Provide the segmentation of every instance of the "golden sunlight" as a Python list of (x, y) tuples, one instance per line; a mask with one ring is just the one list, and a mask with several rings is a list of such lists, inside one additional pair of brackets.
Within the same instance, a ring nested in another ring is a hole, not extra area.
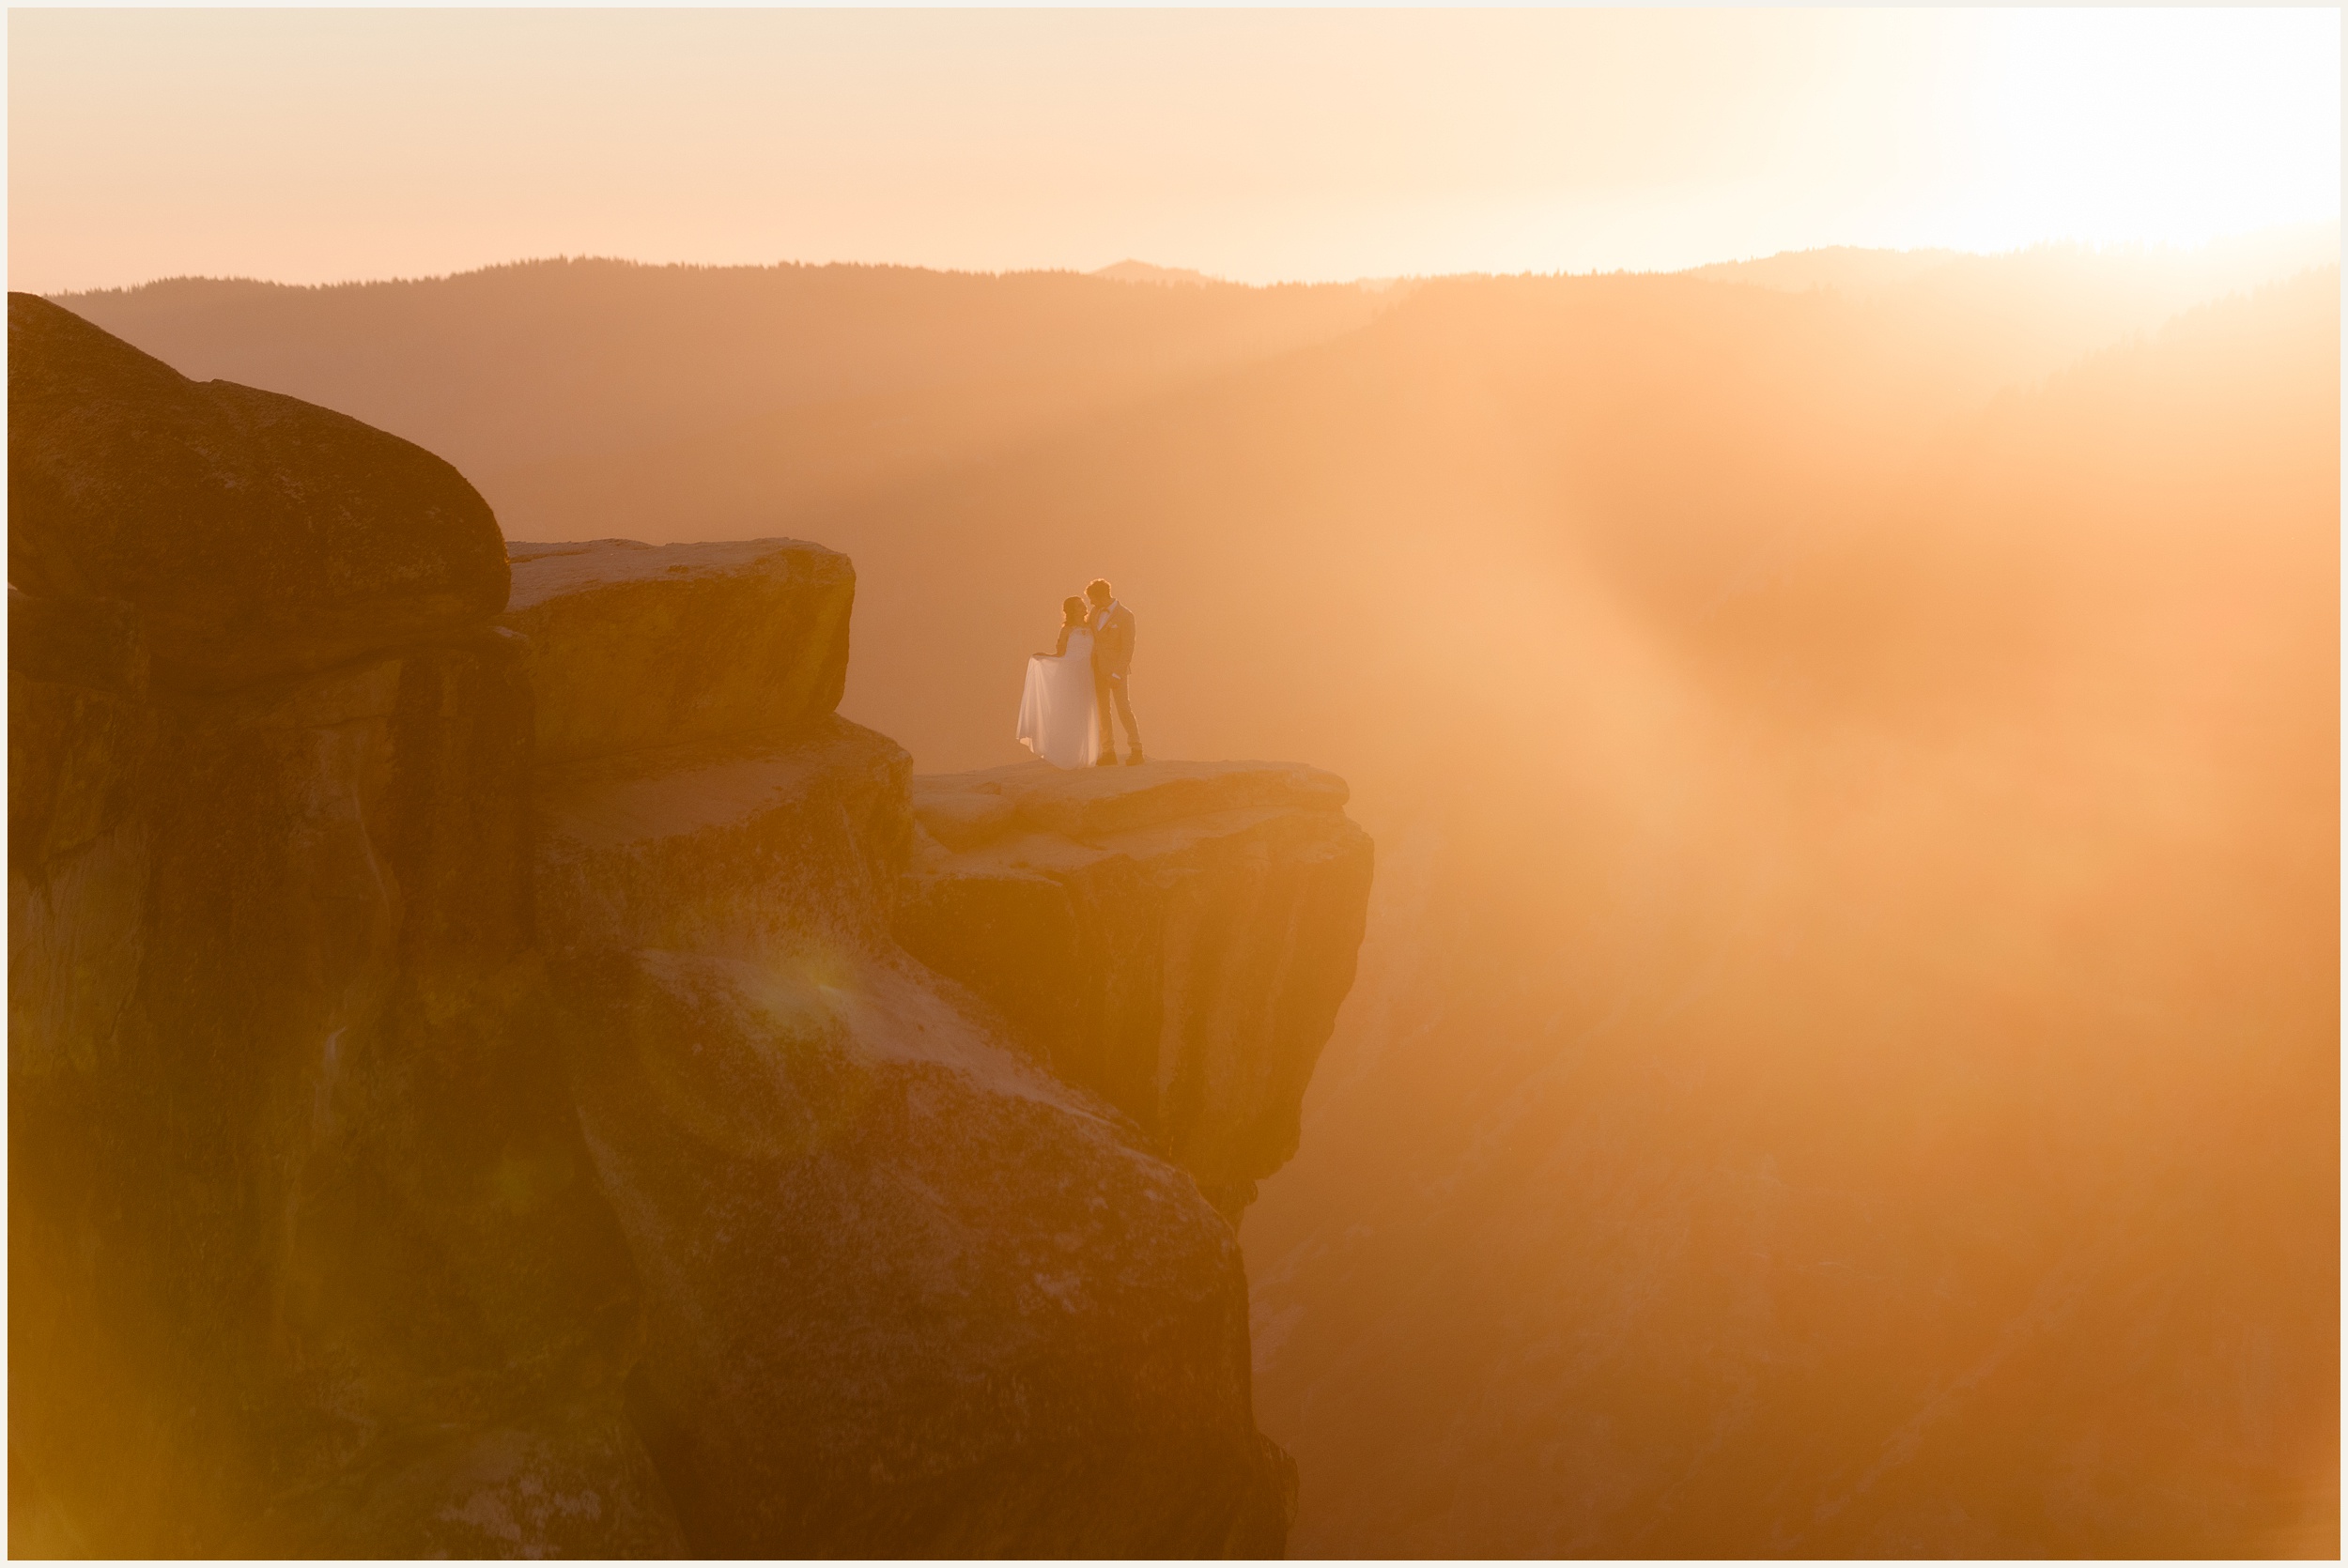
[(2056, 238), (2189, 244), (2269, 224), (2336, 218), (2340, 185), (2340, 13), (2336, 10), (2168, 9), (2131, 12), (2019, 9), (1971, 14), (1959, 26), (1958, 68), (1969, 79), (1953, 131), (1975, 160), (1951, 194), (1949, 242), (1968, 249), (1992, 249)]
[(8, 20), (8, 1529), (12, 1557), (150, 1559), (2339, 1559), (2340, 1535), (2340, 42), (2339, 11), (1671, 9), (29, 9)]

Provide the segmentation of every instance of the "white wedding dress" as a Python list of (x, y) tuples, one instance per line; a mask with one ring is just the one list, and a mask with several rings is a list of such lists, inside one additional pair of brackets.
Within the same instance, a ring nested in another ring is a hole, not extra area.
[(1093, 633), (1080, 629), (1070, 631), (1065, 654), (1030, 656), (1019, 714), (1018, 739), (1036, 755), (1062, 769), (1093, 766), (1101, 753), (1091, 656)]

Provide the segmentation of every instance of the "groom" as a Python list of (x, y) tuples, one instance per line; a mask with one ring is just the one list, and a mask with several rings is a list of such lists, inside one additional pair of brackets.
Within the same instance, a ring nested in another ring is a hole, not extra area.
[(1089, 624), (1093, 632), (1092, 660), (1101, 732), (1101, 752), (1096, 765), (1114, 765), (1116, 760), (1111, 711), (1113, 701), (1132, 748), (1126, 765), (1138, 765), (1145, 761), (1128, 690), (1135, 642), (1135, 616), (1114, 598), (1111, 585), (1104, 579), (1095, 579), (1087, 586), (1087, 596), (1092, 607)]

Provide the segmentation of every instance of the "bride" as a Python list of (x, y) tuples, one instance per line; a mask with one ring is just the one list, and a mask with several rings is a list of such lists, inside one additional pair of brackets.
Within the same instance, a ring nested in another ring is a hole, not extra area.
[(1019, 715), (1018, 738), (1037, 756), (1061, 768), (1092, 767), (1101, 754), (1092, 656), (1093, 633), (1088, 627), (1085, 601), (1074, 595), (1063, 602), (1064, 619), (1055, 654), (1033, 654), (1028, 663)]

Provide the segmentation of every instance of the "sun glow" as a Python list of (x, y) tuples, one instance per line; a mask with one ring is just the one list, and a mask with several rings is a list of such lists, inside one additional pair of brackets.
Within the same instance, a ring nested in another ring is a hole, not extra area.
[(2191, 244), (2268, 224), (2337, 219), (2340, 167), (2339, 13), (2335, 10), (2241, 11), (2175, 9), (2127, 13), (2018, 10), (1980, 18), (1965, 69), (1973, 80), (1954, 132), (1971, 154), (1952, 192), (1953, 241), (1983, 249), (2048, 238)]
[(1579, 9), (1491, 11), (14, 11), (9, 18), (9, 267), (15, 288), (116, 286), (184, 272), (310, 282), (439, 273), (557, 254), (711, 263), (870, 261), (981, 270), (1097, 267), (1134, 256), (1246, 282), (1487, 272), (1667, 269), (1831, 244), (1994, 250), (2044, 241), (2180, 242), (2285, 224), (2338, 224), (2340, 38), (2337, 11), (1633, 11)]

